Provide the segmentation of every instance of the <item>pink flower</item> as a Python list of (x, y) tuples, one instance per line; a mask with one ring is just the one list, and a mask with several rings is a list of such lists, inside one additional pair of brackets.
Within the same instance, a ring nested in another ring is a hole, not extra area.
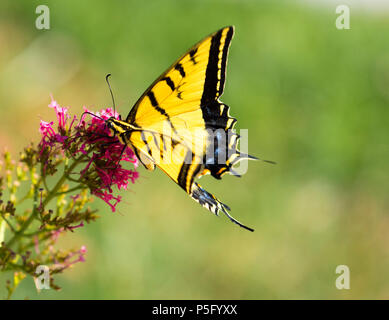
[[(87, 252), (87, 248), (83, 245), (80, 249), (74, 252), (70, 252), (63, 261), (64, 262), (59, 262), (57, 261), (55, 265), (55, 269), (62, 271), (70, 267), (79, 262), (85, 262), (85, 256)], [(72, 260), (73, 257), (78, 256), (76, 259)]]
[(114, 197), (109, 191), (105, 190), (104, 191), (99, 190), (97, 191), (91, 192), (105, 202), (111, 207), (111, 211), (114, 212), (116, 211), (116, 205), (121, 201), (122, 197), (118, 195), (118, 196)]
[(72, 263), (81, 262), (85, 262), (85, 256), (87, 252), (87, 249), (85, 245), (83, 245), (77, 253), (79, 254), (79, 256), (77, 260)]
[[(54, 123), (41, 120), (40, 127), (41, 138), (40, 145), (40, 156), (48, 159), (52, 152), (59, 152), (71, 159), (82, 159), (85, 164), (83, 168), (77, 169), (78, 177), (72, 177), (73, 179), (85, 185), (90, 189), (92, 193), (108, 204), (113, 212), (116, 210), (116, 206), (121, 200), (120, 195), (113, 195), (113, 187), (126, 190), (130, 181), (134, 184), (139, 175), (135, 170), (138, 164), (138, 161), (132, 149), (123, 146), (120, 142), (117, 137), (112, 137), (105, 121), (111, 117), (119, 118), (119, 114), (115, 112), (110, 108), (103, 109), (99, 112), (94, 113), (84, 107), (85, 112), (80, 121), (78, 121), (76, 115), (72, 118), (68, 112), (69, 108), (62, 107), (52, 98), (49, 107), (55, 110), (57, 118), (57, 131), (53, 127)], [(133, 165), (135, 169), (130, 169), (122, 167), (122, 162), (126, 162)], [(75, 126), (74, 124), (80, 122)]]
[(46, 122), (42, 120), (40, 122), (40, 133), (41, 133), (43, 137), (49, 137), (55, 135), (55, 133), (52, 127), (52, 126), (54, 122)]
[(41, 120), (40, 123), (40, 128), (39, 130), (42, 136), (40, 144), (41, 150), (40, 155), (42, 155), (45, 150), (50, 150), (57, 142), (64, 143), (68, 137), (66, 135), (66, 130), (65, 126), (66, 124), (66, 120), (70, 117), (67, 113), (67, 108), (61, 108), (53, 98), (49, 106), (55, 109), (57, 117), (58, 123), (58, 132), (57, 134), (53, 128), (54, 122), (48, 122)]
[(51, 232), (51, 239), (54, 243), (55, 242), (59, 239), (58, 238), (60, 235), (65, 229), (62, 227), (59, 229)]
[(75, 226), (70, 226), (66, 228), (73, 232), (73, 230), (84, 226), (84, 224), (82, 221), (80, 224)]
[(69, 118), (70, 120), (70, 116), (68, 113), (68, 108), (62, 107), (51, 97), (52, 100), (50, 104), (49, 103), (49, 107), (54, 108), (57, 116), (58, 124), (58, 128), (61, 129), (66, 130), (66, 123)]

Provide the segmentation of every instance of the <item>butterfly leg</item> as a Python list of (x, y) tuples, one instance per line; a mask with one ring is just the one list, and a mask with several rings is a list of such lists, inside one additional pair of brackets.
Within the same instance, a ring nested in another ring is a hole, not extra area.
[[(106, 145), (110, 145), (118, 142), (118, 141), (114, 139), (112, 138), (116, 138), (113, 136), (112, 136), (101, 134), (94, 132), (93, 135), (96, 136), (94, 139), (89, 141), (90, 144), (98, 142), (99, 139), (104, 138), (111, 138), (114, 140), (111, 141), (105, 144), (103, 144), (103, 146)], [(86, 136), (85, 134), (84, 137)]]
[(115, 167), (115, 171), (118, 167), (120, 162), (125, 150), (127, 147), (128, 146), (124, 145), (121, 152)]
[(113, 144), (118, 143), (118, 141), (114, 140), (113, 141), (107, 142), (101, 145), (101, 147), (104, 147), (102, 148), (109, 146)]

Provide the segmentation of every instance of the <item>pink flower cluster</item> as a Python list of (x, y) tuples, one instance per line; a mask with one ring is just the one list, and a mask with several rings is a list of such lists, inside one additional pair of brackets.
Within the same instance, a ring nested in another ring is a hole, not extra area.
[[(39, 145), (40, 149), (40, 156), (50, 159), (50, 154), (55, 153), (60, 153), (69, 158), (74, 159), (82, 157), (85, 165), (82, 169), (78, 171), (78, 181), (85, 184), (92, 191), (90, 192), (100, 198), (108, 204), (114, 213), (117, 204), (122, 200), (119, 195), (113, 195), (112, 187), (116, 185), (118, 189), (127, 189), (130, 181), (133, 183), (140, 176), (136, 170), (138, 162), (133, 150), (128, 147), (123, 150), (124, 146), (119, 141), (116, 137), (110, 136), (110, 132), (106, 125), (105, 121), (111, 117), (119, 118), (119, 115), (110, 108), (104, 109), (99, 112), (94, 113), (84, 107), (85, 112), (78, 125), (77, 116), (71, 117), (68, 112), (68, 108), (61, 107), (53, 98), (49, 106), (55, 110), (57, 118), (57, 129), (54, 128), (54, 122), (46, 122), (42, 120), (40, 124), (41, 140)], [(121, 165), (121, 161), (129, 162), (134, 166), (134, 170), (130, 169), (125, 168)], [(88, 121), (84, 120), (88, 117)]]
[(85, 262), (85, 256), (87, 252), (87, 248), (83, 245), (80, 249), (67, 255), (65, 259), (63, 261), (59, 262), (60, 261), (55, 261), (55, 263), (52, 268), (53, 269), (58, 271), (62, 271), (72, 266), (77, 263), (81, 262)]

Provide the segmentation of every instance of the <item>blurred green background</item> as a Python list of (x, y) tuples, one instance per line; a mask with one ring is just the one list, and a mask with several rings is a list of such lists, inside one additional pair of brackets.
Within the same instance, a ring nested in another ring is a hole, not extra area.
[[(100, 209), (101, 219), (65, 237), (62, 243), (66, 247), (86, 245), (88, 249), (87, 261), (57, 277), (57, 283), (63, 287), (62, 291), (47, 290), (37, 294), (32, 278), (26, 278), (16, 292), (15, 298), (48, 299), (324, 299), (389, 298), (389, 181), (388, 177), (389, 165), (389, 12), (382, 10), (364, 10), (351, 6), (351, 30), (336, 30), (335, 1), (328, 5), (309, 6), (303, 1), (59, 1), (5, 0), (0, 6), (0, 148), (8, 147), (15, 157), (23, 146), (39, 138), (39, 119), (54, 120), (54, 113), (48, 107), (50, 93), (61, 105), (70, 106), (73, 113), (81, 114), (83, 104), (95, 110), (112, 104), (104, 78), (107, 73), (114, 74), (111, 81), (120, 113), (125, 116), (133, 104), (151, 82), (188, 48), (206, 35), (226, 25), (235, 24), (236, 32), (230, 51), (226, 88), (222, 100), (231, 107), (231, 114), (238, 118), (238, 128), (249, 128), (249, 153), (278, 162), (277, 166), (250, 162), (248, 173), (240, 179), (227, 175), (221, 182), (208, 177), (202, 179), (202, 185), (230, 206), (235, 217), (256, 230), (250, 233), (232, 224), (224, 217), (217, 218), (198, 205), (160, 171), (150, 172), (139, 166), (141, 178), (124, 195), (118, 214), (114, 214), (98, 199), (92, 205)], [(50, 7), (51, 29), (47, 31), (35, 29), (36, 8), (41, 3)], [(337, 290), (335, 268), (343, 264), (349, 266), (351, 273), (351, 290)], [(0, 274), (0, 297), (5, 296), (5, 277)]]

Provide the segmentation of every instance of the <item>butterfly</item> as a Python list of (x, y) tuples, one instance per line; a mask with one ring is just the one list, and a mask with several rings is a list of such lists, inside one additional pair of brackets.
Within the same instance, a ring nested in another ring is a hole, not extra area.
[[(106, 120), (106, 125), (125, 147), (130, 145), (142, 164), (149, 170), (153, 170), (158, 167), (185, 191), (192, 198), (214, 214), (224, 213), (231, 221), (248, 230), (255, 231), (241, 223), (229, 214), (230, 208), (200, 186), (195, 180), (203, 175), (210, 174), (218, 180), (226, 173), (238, 175), (232, 167), (242, 159), (259, 159), (239, 151), (237, 147), (239, 137), (233, 129), (237, 120), (229, 115), (229, 107), (219, 100), (224, 89), (228, 50), (234, 33), (234, 26), (228, 26), (211, 34), (196, 44), (177, 60), (158, 78), (154, 81), (138, 100), (133, 107), (125, 120), (112, 117)], [(225, 161), (216, 161), (223, 156)]]

